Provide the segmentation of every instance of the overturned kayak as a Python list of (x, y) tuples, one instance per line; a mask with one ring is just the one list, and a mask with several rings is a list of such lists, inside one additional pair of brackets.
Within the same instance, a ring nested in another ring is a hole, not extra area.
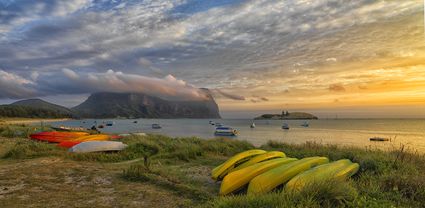
[(30, 138), (33, 139), (41, 141), (44, 141), (57, 143), (59, 142), (68, 140), (73, 139), (84, 136), (88, 136), (90, 134), (86, 132), (61, 132), (53, 131), (51, 132), (42, 132), (30, 135)]
[(236, 191), (242, 188), (249, 183), (251, 179), (269, 170), (284, 164), (292, 162), (298, 160), (294, 158), (277, 158), (279, 159), (274, 159), (248, 166), (248, 167), (232, 172), (225, 176), (222, 182), (220, 189), (220, 195), (226, 195)]
[(119, 151), (124, 149), (128, 146), (127, 145), (121, 142), (111, 141), (89, 141), (85, 142), (82, 142), (76, 145), (72, 146), (69, 150), (69, 152), (83, 153), (94, 152), (100, 152), (115, 151)]
[(76, 138), (75, 138), (71, 140), (68, 141), (71, 141), (81, 142), (90, 141), (105, 141), (110, 139), (111, 137), (109, 135), (103, 134), (97, 134), (93, 135), (84, 136)]
[(299, 191), (308, 184), (316, 182), (324, 181), (329, 180), (338, 180), (347, 178), (352, 176), (358, 171), (359, 167), (358, 163), (353, 163), (347, 159), (343, 159), (330, 163), (318, 166), (302, 173), (298, 175), (293, 178), (286, 184), (285, 189), (287, 191)]
[(261, 194), (266, 193), (271, 191), (275, 188), (282, 184), (284, 184), (290, 180), (296, 175), (316, 166), (328, 163), (329, 159), (325, 157), (309, 157), (296, 161), (276, 167), (262, 174), (257, 176), (251, 180), (249, 184), (247, 194)]
[(277, 158), (283, 158), (287, 156), (282, 152), (278, 151), (271, 151), (263, 154), (261, 154), (256, 156), (246, 162), (243, 163), (230, 171), (229, 172), (229, 173), (235, 171), (242, 169), (255, 164), (265, 161)]
[(244, 162), (248, 161), (248, 160), (257, 155), (266, 153), (266, 151), (257, 149), (252, 149), (254, 150), (250, 150), (239, 153), (229, 159), (222, 164), (218, 166), (212, 170), (212, 179), (217, 180), (222, 180), (231, 170)]

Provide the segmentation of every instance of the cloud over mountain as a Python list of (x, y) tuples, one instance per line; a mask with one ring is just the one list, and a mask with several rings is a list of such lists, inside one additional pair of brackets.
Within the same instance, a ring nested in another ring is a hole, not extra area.
[[(221, 90), (221, 98), (231, 98), (239, 102), (249, 101), (252, 94), (263, 95), (271, 100), (262, 104), (279, 106), (287, 102), (283, 99), (318, 100), (332, 103), (335, 97), (326, 97), (333, 83), (342, 83), (348, 90), (351, 85), (372, 87), (371, 83), (392, 79), (385, 73), (374, 73), (380, 70), (390, 70), (401, 66), (412, 67), (424, 64), (423, 17), (423, 5), (421, 1), (401, 1), (362, 0), (354, 1), (326, 0), (282, 1), (260, 0), (224, 0), (208, 1), (174, 0), (120, 1), (80, 0), (58, 1), (53, 0), (37, 1), (9, 0), (0, 2), (0, 68), (4, 70), (3, 78), (0, 91), (1, 97), (23, 97), (35, 95), (78, 94), (103, 89), (148, 91), (166, 96), (172, 96), (177, 93), (173, 88), (182, 90), (181, 96), (198, 97), (197, 93), (189, 83), (199, 87)], [(170, 78), (161, 78), (170, 74), (186, 82), (186, 84)], [(19, 84), (13, 81), (16, 77), (29, 82)], [(159, 88), (154, 83), (165, 84), (165, 89)], [(143, 87), (136, 85), (137, 81), (144, 81)], [(104, 72), (108, 69), (114, 69), (111, 73)]]

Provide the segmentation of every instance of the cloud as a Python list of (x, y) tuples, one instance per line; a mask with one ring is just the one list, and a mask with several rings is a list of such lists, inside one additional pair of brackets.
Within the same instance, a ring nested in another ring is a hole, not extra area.
[[(134, 74), (129, 74), (118, 71), (109, 70), (105, 72), (95, 73), (78, 73), (68, 69), (63, 69), (63, 75), (61, 78), (60, 73), (45, 77), (38, 83), (41, 91), (47, 91), (53, 94), (67, 93), (70, 94), (80, 94), (98, 92), (124, 92), (143, 93), (169, 100), (203, 100), (208, 99), (208, 96), (202, 91), (194, 86), (189, 84), (182, 80), (178, 79), (171, 75), (168, 75), (163, 78), (158, 78), (150, 77)], [(54, 91), (50, 91), (53, 86), (55, 87)], [(54, 75), (57, 79), (52, 79)]]
[(31, 81), (17, 75), (10, 73), (7, 72), (3, 70), (0, 70), (0, 98), (7, 98), (16, 99), (34, 96), (36, 93), (33, 88), (35, 84)]
[(346, 90), (342, 84), (333, 84), (329, 85), (329, 91), (339, 92), (343, 92), (346, 91)]
[(231, 93), (225, 92), (219, 89), (212, 89), (211, 91), (217, 96), (222, 96), (229, 99), (236, 100), (245, 100), (245, 97), (240, 95), (233, 94)]
[[(134, 79), (152, 81), (153, 77), (160, 77), (155, 83), (167, 82), (185, 86), (170, 78), (162, 78), (169, 74), (200, 87), (226, 89), (225, 93), (213, 92), (219, 97), (241, 100), (246, 98), (238, 94), (246, 95), (255, 93), (273, 98), (273, 102), (278, 102), (275, 97), (291, 90), (286, 96), (296, 96), (315, 89), (334, 91), (331, 83), (344, 83), (345, 87), (358, 85), (352, 80), (341, 78), (338, 73), (349, 73), (361, 69), (360, 64), (369, 64), (374, 59), (413, 58), (423, 53), (423, 4), (418, 1), (392, 1), (364, 0), (345, 2), (339, 0), (295, 1), (271, 1), (267, 0), (249, 1), (176, 1), (172, 0), (154, 1), (102, 1), (80, 0), (58, 1), (22, 1), (2, 1), (0, 8), (0, 59), (1, 67), (35, 83), (37, 92), (44, 94), (75, 93), (86, 93), (103, 89), (120, 90), (139, 89), (126, 83), (135, 76), (143, 76)], [(186, 84), (184, 95), (193, 93)], [(339, 80), (329, 78), (331, 73), (337, 75)], [(29, 76), (34, 71), (38, 71), (38, 76)], [(105, 69), (115, 69), (110, 73), (105, 73)], [(161, 95), (168, 90), (158, 90)], [(238, 95), (228, 94), (237, 90)], [(350, 63), (359, 63), (355, 68)], [(81, 85), (88, 84), (87, 89)]]

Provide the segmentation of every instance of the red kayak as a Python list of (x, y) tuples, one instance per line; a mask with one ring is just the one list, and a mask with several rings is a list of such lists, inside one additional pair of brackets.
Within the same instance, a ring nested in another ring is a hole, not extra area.
[(110, 137), (112, 140), (121, 139), (124, 137), (117, 135), (111, 135)]

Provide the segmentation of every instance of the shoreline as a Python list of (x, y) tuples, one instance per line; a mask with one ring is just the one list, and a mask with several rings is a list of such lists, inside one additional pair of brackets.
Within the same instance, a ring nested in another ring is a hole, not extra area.
[(58, 122), (63, 121), (74, 120), (70, 118), (56, 118), (58, 119), (50, 118), (0, 118), (0, 124), (24, 124), (39, 123), (44, 122), (42, 123), (54, 122)]

